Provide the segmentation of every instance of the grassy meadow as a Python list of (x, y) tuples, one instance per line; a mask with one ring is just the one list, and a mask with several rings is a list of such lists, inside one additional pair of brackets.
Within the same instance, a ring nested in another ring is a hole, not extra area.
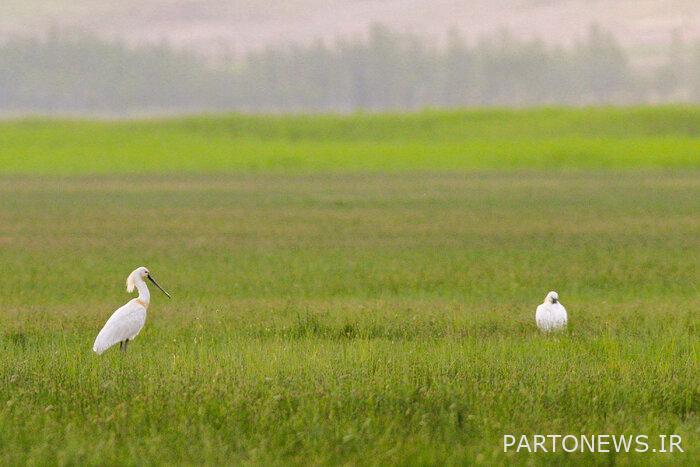
[(50, 120), (34, 118), (0, 122), (0, 166), (6, 174), (39, 174), (62, 175), (156, 173), (160, 174), (201, 173), (275, 172), (279, 173), (395, 171), (425, 171), (590, 169), (691, 168), (700, 169), (700, 111), (694, 107), (640, 108), (623, 109), (543, 109), (531, 110), (429, 111), (413, 114), (353, 115), (247, 116), (241, 115), (123, 121)]
[[(287, 464), (532, 464), (559, 465), (563, 463), (699, 465), (700, 338), (700, 108), (610, 109), (438, 112), (403, 115), (303, 116), (269, 117), (231, 116), (132, 121), (11, 120), (0, 123), (0, 265), (4, 273), (0, 311), (0, 463), (4, 465)], [(658, 434), (681, 434), (685, 453), (603, 454), (575, 453), (503, 453), (503, 434), (647, 434), (653, 448)], [(112, 311), (129, 299), (124, 283), (128, 272), (143, 264), (174, 297), (170, 301), (154, 288), (146, 327), (124, 355), (114, 348), (99, 358), (90, 351), (95, 336)], [(542, 336), (534, 326), (534, 310), (549, 290), (557, 290), (571, 317), (567, 332)]]

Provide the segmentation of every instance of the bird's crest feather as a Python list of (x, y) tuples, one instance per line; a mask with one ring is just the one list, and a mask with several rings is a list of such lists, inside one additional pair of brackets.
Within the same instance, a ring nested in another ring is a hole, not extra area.
[(127, 278), (126, 282), (127, 290), (128, 293), (132, 293), (134, 291), (135, 287), (135, 278), (138, 270), (134, 270)]

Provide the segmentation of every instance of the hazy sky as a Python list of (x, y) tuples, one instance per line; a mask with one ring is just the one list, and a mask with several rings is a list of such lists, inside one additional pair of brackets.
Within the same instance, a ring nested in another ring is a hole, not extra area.
[(15, 32), (42, 32), (52, 25), (87, 30), (111, 37), (124, 38), (134, 42), (167, 40), (176, 44), (216, 54), (223, 43), (237, 51), (288, 41), (306, 42), (318, 38), (331, 39), (338, 36), (350, 36), (366, 32), (368, 25), (374, 22), (382, 22), (398, 30), (419, 33), (440, 39), (449, 28), (457, 28), (471, 39), (507, 28), (520, 37), (535, 37), (551, 42), (569, 43), (584, 34), (592, 22), (596, 22), (615, 33), (619, 40), (641, 57), (654, 54), (655, 50), (667, 46), (674, 31), (689, 40), (700, 39), (700, 0), (316, 0), (3, 0), (0, 4), (0, 35)]

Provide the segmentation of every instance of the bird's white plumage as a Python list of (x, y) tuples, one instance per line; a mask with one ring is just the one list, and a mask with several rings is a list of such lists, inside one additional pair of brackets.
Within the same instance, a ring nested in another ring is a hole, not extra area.
[(133, 271), (129, 275), (126, 280), (126, 284), (127, 292), (130, 293), (134, 292), (134, 291), (136, 287), (137, 280), (139, 280), (139, 277), (141, 273), (141, 268), (137, 268), (137, 269)]
[(98, 335), (93, 346), (93, 351), (99, 355), (114, 345), (123, 341), (127, 340), (131, 341), (135, 338), (144, 326), (146, 319), (146, 307), (137, 299), (133, 299), (123, 306), (116, 310), (108, 320)]
[(538, 328), (546, 332), (562, 329), (566, 327), (568, 319), (567, 313), (564, 307), (558, 300), (558, 294), (553, 291), (547, 294), (544, 302), (537, 307), (535, 317)]
[(148, 279), (168, 297), (171, 296), (151, 277), (147, 268), (139, 267), (128, 276), (126, 281), (127, 291), (131, 293), (134, 289), (138, 290), (139, 296), (118, 309), (113, 313), (97, 336), (93, 346), (93, 351), (99, 355), (117, 343), (123, 343), (126, 351), (126, 345), (137, 336), (145, 324), (147, 311), (150, 301), (150, 293), (144, 279)]

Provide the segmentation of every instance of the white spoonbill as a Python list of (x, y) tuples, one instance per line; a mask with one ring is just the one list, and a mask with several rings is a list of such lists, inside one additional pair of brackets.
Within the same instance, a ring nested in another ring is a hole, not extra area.
[(544, 302), (537, 307), (536, 312), (536, 321), (538, 328), (546, 332), (564, 328), (567, 324), (567, 312), (563, 305), (559, 301), (558, 292), (552, 291), (546, 295)]
[(97, 336), (92, 350), (99, 355), (117, 343), (120, 343), (120, 350), (126, 351), (128, 343), (136, 337), (145, 324), (147, 311), (150, 301), (150, 294), (145, 279), (149, 280), (169, 298), (170, 296), (152, 277), (146, 267), (139, 267), (132, 272), (126, 280), (127, 290), (131, 294), (136, 288), (139, 294), (137, 298), (132, 299), (126, 304), (115, 311), (107, 321)]

